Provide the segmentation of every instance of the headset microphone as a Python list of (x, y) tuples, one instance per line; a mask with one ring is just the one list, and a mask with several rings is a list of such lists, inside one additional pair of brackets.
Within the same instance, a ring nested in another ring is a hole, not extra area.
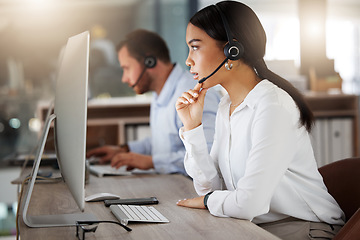
[(225, 59), (211, 74), (206, 77), (205, 77), (198, 81), (198, 83), (202, 84), (200, 83), (202, 83), (216, 73), (225, 63), (228, 59), (229, 58), (225, 58)]
[(144, 66), (143, 70), (139, 76), (136, 82), (131, 87), (133, 88), (139, 83), (147, 68), (153, 68), (155, 67), (157, 62), (155, 57), (151, 56), (148, 56), (144, 58)]
[(136, 83), (132, 85), (131, 88), (134, 88), (139, 82), (146, 70), (146, 67), (144, 67), (143, 70), (139, 76), (136, 82), (134, 82)]
[(216, 73), (227, 60), (237, 60), (241, 58), (243, 56), (244, 52), (244, 48), (242, 44), (234, 39), (232, 35), (227, 21), (225, 16), (219, 7), (220, 6), (214, 5), (216, 9), (220, 15), (225, 29), (228, 41), (228, 42), (224, 47), (224, 53), (226, 57), (224, 61), (209, 75), (205, 77), (198, 81), (198, 83), (202, 83)]

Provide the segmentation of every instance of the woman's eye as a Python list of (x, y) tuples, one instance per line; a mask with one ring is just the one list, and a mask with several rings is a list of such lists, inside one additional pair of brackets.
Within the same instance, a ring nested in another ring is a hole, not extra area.
[(191, 48), (194, 52), (195, 51), (199, 48), (196, 46), (191, 46)]

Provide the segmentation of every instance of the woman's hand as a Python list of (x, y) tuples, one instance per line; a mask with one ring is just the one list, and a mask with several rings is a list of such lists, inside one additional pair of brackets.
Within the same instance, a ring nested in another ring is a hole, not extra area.
[(203, 112), (204, 102), (205, 97), (207, 89), (201, 89), (202, 84), (198, 84), (194, 87), (195, 88), (183, 93), (181, 97), (179, 97), (176, 103), (176, 109), (179, 116), (184, 125), (184, 130), (187, 131), (197, 127), (201, 125)]
[(204, 203), (204, 196), (200, 196), (202, 197), (198, 197), (190, 199), (179, 200), (177, 203), (178, 206), (188, 207), (191, 208), (206, 209)]

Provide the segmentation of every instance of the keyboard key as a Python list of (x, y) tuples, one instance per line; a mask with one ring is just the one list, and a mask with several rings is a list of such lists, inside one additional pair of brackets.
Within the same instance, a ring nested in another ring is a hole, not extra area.
[(147, 212), (147, 214), (151, 216), (152, 219), (156, 220), (160, 220), (159, 217), (154, 214), (149, 208), (150, 207), (146, 207), (142, 209), (144, 210), (143, 211)]
[(160, 212), (153, 207), (148, 207), (149, 209), (150, 210), (157, 216), (160, 221), (168, 221), (168, 219), (163, 216)]
[(133, 211), (128, 205), (122, 205), (127, 213), (130, 215), (129, 219), (140, 220), (140, 219)]

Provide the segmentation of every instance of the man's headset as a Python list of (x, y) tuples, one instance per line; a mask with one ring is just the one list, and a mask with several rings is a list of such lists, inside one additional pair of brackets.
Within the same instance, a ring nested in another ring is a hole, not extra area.
[(144, 59), (144, 66), (143, 70), (139, 76), (136, 82), (131, 87), (133, 88), (138, 84), (146, 70), (146, 69), (150, 68), (154, 68), (156, 66), (157, 62), (156, 58), (153, 56), (146, 56)]
[(226, 32), (228, 42), (224, 47), (224, 53), (226, 57), (224, 61), (209, 75), (205, 77), (198, 81), (198, 83), (202, 83), (213, 75), (224, 65), (227, 60), (236, 60), (240, 59), (243, 55), (244, 53), (244, 49), (243, 45), (239, 42), (238, 41), (234, 41), (234, 37), (232, 35), (227, 21), (225, 16), (221, 10), (217, 5), (214, 5), (219, 13), (222, 19), (223, 24)]

